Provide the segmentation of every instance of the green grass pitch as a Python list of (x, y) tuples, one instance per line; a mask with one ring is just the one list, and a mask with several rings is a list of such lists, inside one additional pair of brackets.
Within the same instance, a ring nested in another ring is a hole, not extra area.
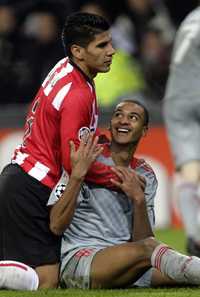
[[(6, 291), (4, 290), (0, 291), (0, 297), (191, 297), (196, 297), (200, 296), (200, 288), (193, 287), (183, 287), (181, 288), (168, 288), (146, 289), (138, 289), (116, 290), (89, 290), (91, 291), (83, 290), (73, 289), (64, 290), (60, 289), (54, 290), (42, 290), (35, 292)], [(185, 240), (184, 233), (180, 230), (172, 230), (168, 229), (166, 230), (160, 230), (156, 231), (156, 237), (162, 241), (182, 252), (185, 252)]]

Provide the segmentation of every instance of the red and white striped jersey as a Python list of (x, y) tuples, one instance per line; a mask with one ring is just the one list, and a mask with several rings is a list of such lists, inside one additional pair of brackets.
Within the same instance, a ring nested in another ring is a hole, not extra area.
[[(22, 169), (48, 187), (53, 188), (59, 179), (62, 171), (62, 166), (70, 174), (70, 155), (69, 140), (74, 140), (77, 146), (79, 143), (79, 134), (83, 131), (88, 128), (92, 131), (96, 131), (98, 119), (98, 113), (95, 90), (93, 85), (82, 71), (67, 58), (64, 58), (57, 63), (47, 76), (37, 94), (31, 106), (26, 119), (23, 142), (15, 151), (12, 159), (12, 163), (16, 163), (20, 165)], [(92, 181), (95, 171), (95, 179), (99, 179), (100, 184), (105, 182), (105, 175), (109, 170), (108, 166), (101, 164), (93, 167), (87, 179)], [(110, 178), (109, 173), (107, 177), (108, 183)]]

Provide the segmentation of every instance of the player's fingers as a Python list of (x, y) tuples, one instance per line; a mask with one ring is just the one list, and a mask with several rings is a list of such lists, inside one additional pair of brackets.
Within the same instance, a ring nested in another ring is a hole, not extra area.
[(124, 178), (126, 178), (132, 175), (130, 174), (132, 173), (130, 169), (122, 166), (115, 166), (116, 169), (122, 174)]
[(142, 188), (144, 189), (146, 185), (146, 180), (143, 176), (139, 175), (137, 175), (137, 177), (139, 181)]
[(142, 176), (138, 174), (137, 177), (138, 175), (138, 179), (142, 182), (146, 183), (146, 179)]
[(86, 138), (85, 134), (83, 137), (82, 135), (79, 146), (79, 150), (83, 150), (84, 149), (86, 144), (87, 144), (87, 140), (88, 136)]
[(86, 135), (83, 135), (80, 141), (79, 147), (79, 151), (82, 153), (87, 155), (89, 150), (90, 150), (91, 145), (93, 136), (94, 133), (92, 132)]
[(85, 140), (85, 147), (86, 149), (90, 149), (92, 145), (93, 142), (94, 132), (90, 132), (87, 136), (87, 138)]
[(91, 149), (94, 151), (98, 145), (99, 137), (97, 136), (95, 136), (91, 144)]
[(73, 141), (71, 140), (69, 141), (70, 149), (70, 153), (71, 155), (75, 153), (76, 149), (75, 151), (75, 145)]
[(118, 181), (112, 178), (110, 180), (113, 184), (114, 185), (119, 188), (122, 189), (122, 184)]
[(86, 144), (85, 145), (85, 149), (86, 149), (88, 153), (93, 153), (95, 151), (96, 145), (97, 147), (99, 137), (97, 136), (94, 137), (94, 133), (91, 133), (89, 137), (88, 136), (88, 140)]
[(94, 149), (93, 156), (94, 161), (102, 152), (103, 151), (103, 147), (97, 145)]
[(124, 179), (124, 175), (120, 168), (116, 166), (115, 167), (111, 167), (111, 169), (122, 181)]

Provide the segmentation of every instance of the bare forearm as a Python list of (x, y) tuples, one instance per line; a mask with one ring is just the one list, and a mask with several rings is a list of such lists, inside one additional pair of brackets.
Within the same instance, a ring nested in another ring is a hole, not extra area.
[(135, 201), (134, 204), (133, 223), (132, 241), (136, 241), (141, 240), (150, 236), (154, 236), (150, 223), (146, 207), (146, 203), (144, 199), (141, 199), (141, 201)]
[(80, 190), (83, 179), (78, 178), (71, 176), (69, 182), (65, 191), (64, 191), (63, 195), (59, 200), (52, 208), (50, 214), (50, 228), (53, 233), (57, 235), (61, 235), (64, 231), (70, 224), (72, 220), (76, 206), (76, 203)]

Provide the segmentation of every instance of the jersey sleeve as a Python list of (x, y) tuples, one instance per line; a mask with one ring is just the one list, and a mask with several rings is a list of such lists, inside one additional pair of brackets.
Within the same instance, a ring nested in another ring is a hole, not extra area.
[(81, 90), (75, 90), (77, 91), (72, 91), (68, 93), (67, 97), (65, 99), (61, 109), (60, 122), (60, 128), (61, 146), (62, 164), (65, 170), (69, 173), (71, 173), (70, 152), (69, 141), (73, 139), (77, 148), (79, 144), (79, 130), (83, 127), (89, 127), (89, 123), (90, 113), (89, 104), (85, 104), (84, 98), (81, 94)]
[(155, 225), (155, 214), (154, 203), (155, 197), (157, 190), (158, 184), (157, 179), (154, 172), (152, 171), (150, 172), (146, 172), (146, 180), (147, 182), (145, 190), (145, 196), (147, 211), (151, 227), (154, 227)]
[(67, 186), (69, 178), (68, 174), (64, 171), (63, 172), (60, 179), (53, 189), (50, 195), (49, 199), (47, 203), (47, 206), (52, 206), (59, 200)]
[[(60, 128), (61, 145), (62, 163), (65, 170), (70, 174), (71, 172), (70, 154), (70, 150), (69, 141), (73, 140), (77, 149), (79, 145), (79, 132), (82, 127), (90, 127), (91, 113), (91, 102), (81, 94), (81, 90), (79, 90), (69, 92), (65, 99), (61, 109)], [(86, 178), (87, 181), (90, 182), (105, 186), (106, 187), (113, 188), (113, 185), (110, 180), (112, 178), (117, 178), (111, 170), (109, 165), (108, 166), (99, 162), (94, 162), (91, 167)]]
[(137, 172), (145, 178), (146, 182), (145, 193), (144, 191), (145, 196), (147, 211), (150, 223), (152, 228), (155, 226), (155, 215), (154, 202), (157, 190), (158, 184), (156, 176), (152, 168), (151, 167), (145, 160), (141, 159), (139, 161), (139, 165), (137, 171)]

